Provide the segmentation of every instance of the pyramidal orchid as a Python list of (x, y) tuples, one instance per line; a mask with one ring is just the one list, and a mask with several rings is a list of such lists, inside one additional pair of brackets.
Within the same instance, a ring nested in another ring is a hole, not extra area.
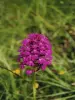
[(32, 33), (28, 35), (28, 37), (23, 40), (19, 49), (19, 53), (18, 60), (20, 64), (20, 68), (23, 69), (27, 67), (25, 66), (30, 66), (26, 69), (25, 73), (28, 75), (30, 75), (35, 72), (41, 69), (41, 70), (45, 70), (47, 66), (51, 64), (52, 62), (52, 47), (50, 42), (46, 36), (42, 34), (36, 33)]
[(32, 33), (28, 35), (28, 37), (23, 40), (19, 49), (18, 62), (19, 60), (20, 65), (20, 69), (23, 69), (21, 70), (25, 69), (25, 72), (28, 76), (31, 75), (33, 76), (32, 82), (33, 86), (33, 100), (36, 100), (36, 90), (35, 86), (36, 80), (36, 75), (35, 71), (36, 72), (41, 69), (41, 70), (45, 70), (47, 66), (51, 64), (52, 62), (52, 47), (50, 42), (47, 37), (42, 34), (36, 33)]

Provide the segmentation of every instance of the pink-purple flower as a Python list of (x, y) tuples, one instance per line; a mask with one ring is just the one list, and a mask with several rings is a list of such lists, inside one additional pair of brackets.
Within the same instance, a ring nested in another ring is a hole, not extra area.
[[(45, 70), (47, 66), (51, 64), (52, 62), (52, 47), (50, 43), (50, 42), (47, 37), (42, 34), (36, 33), (33, 33), (29, 34), (27, 38), (23, 40), (21, 45), (19, 49), (19, 53), (18, 60), (20, 64), (20, 68), (22, 69), (26, 68), (26, 72), (24, 72), (28, 75), (29, 75), (35, 72), (39, 69)], [(28, 69), (27, 67), (28, 65)]]

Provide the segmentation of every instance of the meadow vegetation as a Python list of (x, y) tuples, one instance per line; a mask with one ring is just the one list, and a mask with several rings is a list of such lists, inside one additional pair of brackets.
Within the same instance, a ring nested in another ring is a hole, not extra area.
[(19, 65), (17, 61), (18, 49), (20, 46), (21, 40), (22, 40), (30, 33), (41, 33), (47, 36), (51, 42), (52, 43), (53, 55), (53, 60), (52, 65), (49, 66), (46, 70), (47, 71), (41, 71), (37, 72), (37, 82), (39, 86), (37, 90), (37, 100), (75, 100), (75, 0), (0, 0), (0, 100), (33, 100), (32, 97), (33, 97), (32, 92), (32, 76), (28, 77), (25, 73), (21, 74), (19, 72), (17, 76), (13, 73), (5, 69), (8, 69), (12, 71), (18, 69)]

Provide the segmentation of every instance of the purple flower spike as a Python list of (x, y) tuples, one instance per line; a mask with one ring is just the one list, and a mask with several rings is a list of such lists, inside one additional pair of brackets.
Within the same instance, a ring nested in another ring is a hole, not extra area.
[[(30, 33), (32, 34), (29, 34), (27, 38), (23, 40), (21, 45), (18, 51), (19, 51), (18, 61), (20, 64), (20, 68), (22, 69), (27, 68), (25, 73), (28, 75), (30, 75), (35, 72), (38, 70), (36, 69), (40, 69), (45, 70), (48, 65), (51, 65), (52, 61), (52, 47), (50, 42), (47, 37), (42, 34), (34, 33)], [(28, 68), (26, 67), (24, 66), (28, 66)]]

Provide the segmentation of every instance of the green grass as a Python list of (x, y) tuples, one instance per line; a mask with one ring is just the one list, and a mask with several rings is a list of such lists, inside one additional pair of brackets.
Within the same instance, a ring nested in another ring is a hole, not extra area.
[[(13, 70), (19, 67), (18, 63), (17, 62), (17, 57), (18, 53), (17, 51), (20, 45), (21, 40), (25, 38), (29, 33), (36, 32), (45, 34), (50, 40), (52, 44), (53, 50), (53, 62), (51, 66), (47, 68), (45, 72), (39, 71), (37, 74), (37, 82), (39, 83), (39, 87), (37, 90), (37, 100), (75, 100), (75, 85), (71, 84), (75, 82), (75, 43), (75, 6), (74, 8), (75, 1), (73, 0), (25, 0), (0, 0), (0, 66), (8, 68), (8, 69)], [(32, 94), (32, 77), (27, 77), (24, 73), (24, 77), (22, 78), (18, 76), (17, 76), (10, 72), (4, 69), (0, 68), (0, 100), (32, 100), (33, 95)], [(60, 70), (66, 72), (62, 75), (59, 75)], [(57, 71), (52, 71), (55, 70)]]

